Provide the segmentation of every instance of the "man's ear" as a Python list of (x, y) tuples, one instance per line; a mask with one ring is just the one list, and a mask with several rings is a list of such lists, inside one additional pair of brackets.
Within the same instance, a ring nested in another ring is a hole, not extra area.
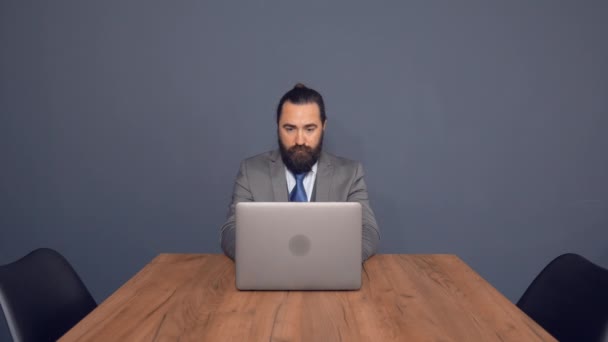
[(324, 132), (327, 125), (327, 118), (323, 124), (323, 130)]

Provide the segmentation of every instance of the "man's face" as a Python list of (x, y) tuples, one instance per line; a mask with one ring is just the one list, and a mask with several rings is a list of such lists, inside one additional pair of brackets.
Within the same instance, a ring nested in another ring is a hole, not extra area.
[(308, 172), (317, 161), (320, 155), (325, 124), (321, 122), (320, 110), (316, 103), (296, 104), (287, 101), (283, 104), (278, 128), (279, 143), (284, 164), (294, 173)]

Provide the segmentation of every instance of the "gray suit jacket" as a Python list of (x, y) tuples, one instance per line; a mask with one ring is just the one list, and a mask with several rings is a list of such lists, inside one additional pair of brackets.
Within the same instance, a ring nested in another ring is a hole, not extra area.
[[(379, 229), (373, 211), (370, 206), (362, 166), (357, 162), (322, 152), (318, 162), (317, 174), (313, 193), (317, 202), (359, 202), (362, 206), (362, 255), (363, 261), (376, 253), (379, 237)], [(234, 260), (235, 248), (235, 207), (238, 202), (252, 201), (265, 202), (288, 202), (288, 191), (285, 173), (285, 168), (278, 150), (273, 150), (247, 159), (242, 162), (235, 182), (231, 204), (228, 211), (227, 220), (221, 229), (221, 246), (226, 255)]]

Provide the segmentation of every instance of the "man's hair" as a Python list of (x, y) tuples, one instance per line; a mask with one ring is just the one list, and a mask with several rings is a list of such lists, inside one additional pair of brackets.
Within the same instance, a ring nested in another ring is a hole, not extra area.
[(279, 102), (277, 109), (277, 114), (276, 118), (277, 124), (279, 123), (283, 104), (288, 101), (294, 104), (302, 104), (315, 103), (318, 105), (320, 112), (321, 122), (325, 124), (326, 116), (324, 102), (322, 97), (320, 93), (313, 89), (307, 87), (301, 83), (297, 83), (293, 88), (283, 95)]

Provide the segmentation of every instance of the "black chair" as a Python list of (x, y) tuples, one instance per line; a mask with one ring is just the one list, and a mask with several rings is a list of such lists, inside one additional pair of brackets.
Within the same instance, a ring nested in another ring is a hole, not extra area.
[(75, 271), (64, 257), (56, 251), (46, 248), (41, 248), (12, 263), (0, 267), (0, 302), (14, 342), (44, 341), (55, 341), (95, 308), (97, 304)]
[(608, 341), (608, 270), (596, 265), (579, 255), (575, 254), (563, 254), (548, 264), (534, 280), (517, 303), (519, 308), (560, 341), (593, 342)]

